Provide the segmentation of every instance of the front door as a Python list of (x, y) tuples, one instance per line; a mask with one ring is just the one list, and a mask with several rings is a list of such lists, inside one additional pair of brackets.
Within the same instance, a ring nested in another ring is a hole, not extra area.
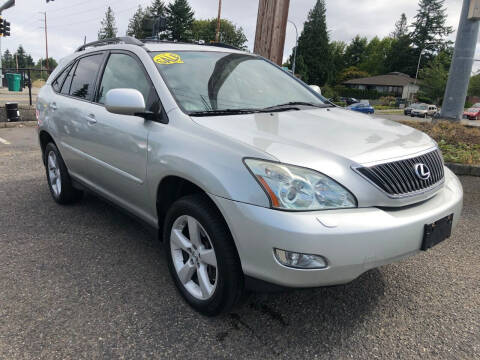
[(103, 74), (100, 80), (97, 94), (88, 115), (91, 119), (90, 132), (90, 146), (87, 154), (95, 161), (97, 168), (93, 179), (95, 183), (105, 195), (147, 220), (152, 220), (152, 211), (145, 206), (150, 203), (147, 183), (147, 167), (148, 135), (151, 122), (140, 117), (119, 115), (108, 112), (104, 106), (105, 96), (109, 90), (120, 88), (131, 88), (139, 90), (144, 95), (147, 110), (157, 112), (159, 107), (159, 98), (141, 62), (135, 56), (125, 52), (112, 52), (108, 57)]

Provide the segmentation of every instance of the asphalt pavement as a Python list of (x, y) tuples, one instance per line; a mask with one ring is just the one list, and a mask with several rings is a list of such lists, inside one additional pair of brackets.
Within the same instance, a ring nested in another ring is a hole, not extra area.
[(0, 129), (0, 359), (157, 359), (175, 358), (188, 359), (376, 359), (409, 359), (416, 358), (447, 359), (480, 359), (480, 178), (464, 177), (465, 201), (464, 214), (451, 238), (430, 251), (404, 261), (369, 271), (348, 285), (275, 294), (254, 294), (232, 313), (216, 318), (206, 318), (192, 311), (177, 293), (169, 276), (162, 247), (141, 225), (111, 206), (89, 195), (79, 204), (72, 206), (59, 206), (50, 198), (34, 128)]

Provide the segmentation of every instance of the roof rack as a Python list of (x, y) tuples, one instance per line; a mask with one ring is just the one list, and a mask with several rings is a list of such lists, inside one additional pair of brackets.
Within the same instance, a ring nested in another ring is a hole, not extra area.
[(210, 46), (226, 48), (236, 50), (240, 50), (241, 52), (241, 49), (231, 45), (219, 42), (210, 42), (210, 43), (200, 40), (201, 41), (196, 41), (184, 42), (166, 39), (160, 39), (153, 37), (149, 38), (146, 38), (141, 40), (141, 42), (146, 43), (153, 43), (174, 44), (178, 44), (197, 45)]
[(100, 41), (91, 42), (83, 45), (78, 48), (75, 52), (79, 52), (84, 50), (89, 47), (95, 47), (102, 46), (110, 44), (121, 43), (140, 46), (144, 47), (144, 43), (137, 39), (133, 37), (127, 36), (123, 37), (119, 37), (99, 40)]

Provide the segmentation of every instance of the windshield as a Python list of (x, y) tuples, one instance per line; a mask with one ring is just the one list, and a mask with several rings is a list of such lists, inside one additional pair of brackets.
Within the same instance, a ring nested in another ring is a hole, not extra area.
[(423, 110), (427, 110), (427, 106), (426, 105), (422, 105), (418, 107), (418, 109)]
[(325, 106), (326, 100), (314, 94), (281, 69), (258, 57), (245, 54), (214, 52), (190, 51), (180, 51), (173, 53), (150, 53), (158, 69), (177, 101), (186, 113), (211, 112), (225, 110), (257, 110), (296, 103), (300, 105)]

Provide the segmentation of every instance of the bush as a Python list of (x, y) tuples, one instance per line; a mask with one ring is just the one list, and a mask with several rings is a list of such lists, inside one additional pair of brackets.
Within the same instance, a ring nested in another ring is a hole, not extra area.
[(424, 122), (401, 121), (403, 123), (426, 133), (436, 140), (443, 154), (445, 161), (473, 165), (480, 165), (480, 129), (467, 127), (458, 123), (442, 121), (435, 124)]
[(466, 101), (465, 105), (465, 109), (468, 109), (472, 107), (473, 105), (473, 103)]
[(396, 103), (396, 98), (392, 96), (383, 96), (378, 100), (380, 101), (380, 105), (384, 106), (388, 106), (392, 107), (392, 106), (394, 107)]

